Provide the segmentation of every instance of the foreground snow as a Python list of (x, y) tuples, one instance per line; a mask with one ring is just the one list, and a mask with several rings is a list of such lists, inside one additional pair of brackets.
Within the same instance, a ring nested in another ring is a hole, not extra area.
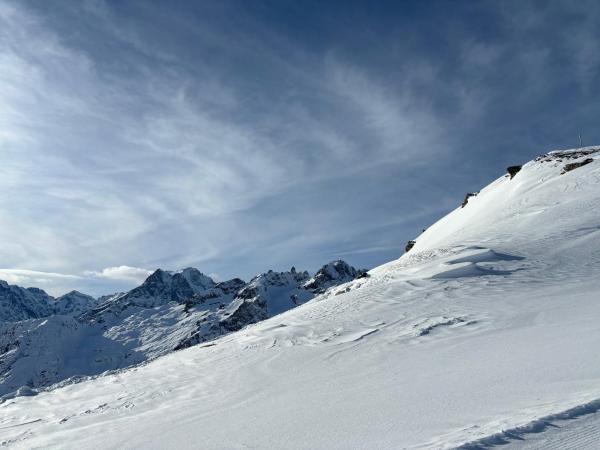
[[(566, 157), (551, 155), (547, 160), (528, 163), (513, 179), (502, 177), (419, 236), (413, 249), (401, 258), (371, 271), (369, 276), (332, 289), (304, 305), (220, 339), (167, 355), (143, 366), (65, 386), (31, 397), (19, 397), (0, 405), (0, 442), (18, 448), (450, 448), (465, 444), (468, 449), (508, 442), (521, 447), (543, 436), (548, 443), (572, 442), (575, 436), (598, 436), (598, 422), (592, 418), (600, 399), (600, 321), (600, 163), (596, 160), (561, 176)], [(568, 421), (572, 431), (541, 426), (544, 421)]]

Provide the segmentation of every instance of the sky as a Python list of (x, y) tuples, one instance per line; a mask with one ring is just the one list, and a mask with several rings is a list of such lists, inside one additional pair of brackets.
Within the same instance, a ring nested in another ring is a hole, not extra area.
[(96, 295), (131, 289), (156, 268), (175, 270), (192, 266), (220, 281), (234, 277), (247, 279), (266, 270), (315, 269), (333, 259), (344, 259), (356, 267), (370, 268), (401, 256), (406, 241), (459, 205), (467, 192), (476, 191), (504, 173), (505, 168), (554, 149), (577, 147), (579, 132), (585, 145), (600, 144), (600, 4), (593, 1), (274, 1), (57, 1), (0, 0), (0, 279), (23, 286), (38, 286), (57, 296), (73, 289)]

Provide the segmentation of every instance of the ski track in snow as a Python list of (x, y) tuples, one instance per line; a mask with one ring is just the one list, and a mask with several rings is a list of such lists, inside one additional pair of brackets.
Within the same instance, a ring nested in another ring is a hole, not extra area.
[(498, 447), (504, 450), (532, 450), (536, 449), (561, 450), (572, 448), (582, 450), (587, 449), (594, 450), (598, 448), (600, 441), (600, 399), (570, 409), (561, 413), (551, 415), (535, 420), (524, 425), (500, 432), (473, 442), (466, 443), (458, 447), (457, 450), (481, 450)]

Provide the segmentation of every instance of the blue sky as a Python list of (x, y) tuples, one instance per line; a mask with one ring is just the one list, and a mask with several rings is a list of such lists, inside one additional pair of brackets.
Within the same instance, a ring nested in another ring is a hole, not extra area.
[(176, 269), (193, 266), (220, 279), (236, 276), (246, 278), (268, 269), (283, 270), (293, 266), (314, 270), (331, 259), (343, 258), (357, 267), (371, 267), (401, 256), (406, 241), (459, 204), (467, 191), (477, 190), (503, 173), (505, 166), (524, 162), (551, 149), (575, 147), (580, 130), (585, 144), (599, 143), (600, 6), (596, 2), (456, 1), (377, 2), (291, 1), (218, 2), (24, 1), (0, 1), (0, 278), (25, 286), (36, 285), (56, 295), (74, 288), (96, 295), (134, 287), (154, 268)]

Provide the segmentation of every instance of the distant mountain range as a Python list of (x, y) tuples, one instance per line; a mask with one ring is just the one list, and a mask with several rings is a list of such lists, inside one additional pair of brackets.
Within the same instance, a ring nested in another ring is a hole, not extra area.
[(330, 288), (366, 275), (366, 271), (359, 271), (340, 260), (325, 265), (312, 276), (307, 271), (268, 272), (258, 275), (247, 283), (238, 278), (218, 283), (194, 268), (173, 272), (158, 269), (139, 286), (127, 292), (96, 298), (74, 291), (54, 299), (41, 289), (18, 287), (0, 280), (0, 396), (10, 396), (16, 393), (25, 394), (34, 389), (43, 388), (71, 377), (92, 375), (133, 365), (164, 354), (221, 336), (286, 311), (304, 303)]

